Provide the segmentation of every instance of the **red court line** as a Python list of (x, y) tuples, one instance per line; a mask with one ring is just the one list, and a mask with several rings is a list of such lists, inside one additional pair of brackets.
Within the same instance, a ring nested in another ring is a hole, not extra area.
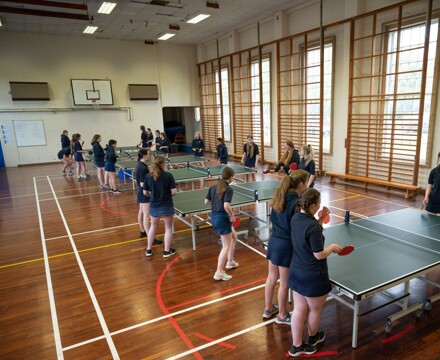
[(384, 344), (392, 342), (398, 339), (414, 329), (415, 328), (413, 325), (409, 325), (408, 327), (396, 334), (392, 336), (382, 340), (382, 344), (383, 342)]
[(127, 212), (119, 212), (113, 211), (106, 207), (105, 205), (108, 201), (113, 199), (113, 196), (121, 196), (119, 195), (112, 195), (112, 197), (107, 197), (107, 199), (103, 200), (99, 205), (101, 209), (107, 212), (114, 214), (130, 214)]
[(196, 302), (203, 300), (205, 300), (209, 298), (230, 292), (258, 283), (264, 282), (268, 279), (267, 278), (263, 278), (254, 281), (231, 288), (230, 288), (217, 292), (198, 298), (168, 307), (168, 310), (170, 310), (190, 304)]
[[(297, 357), (301, 357), (306, 358), (313, 357), (317, 357), (334, 356), (339, 354), (339, 352), (337, 351), (321, 351), (310, 355), (304, 354)], [(291, 357), (287, 351), (285, 354), (286, 359), (287, 358), (291, 358)]]
[[(199, 333), (196, 333), (195, 335), (204, 340), (211, 342), (215, 341), (215, 339), (209, 337)], [(231, 349), (235, 350), (237, 348), (235, 347), (237, 346), (233, 345), (223, 342), (216, 343), (218, 344), (225, 347)]]
[[(180, 257), (192, 251), (192, 249), (189, 249), (183, 253), (179, 256), (180, 255), (174, 255), (177, 257), (168, 264), (159, 277), (156, 287), (156, 296), (160, 307), (164, 314), (168, 315), (170, 312), (165, 306), (161, 294), (161, 288), (162, 282), (166, 274), (171, 267), (176, 261), (180, 260)], [(175, 329), (179, 335), (188, 347), (190, 349), (194, 349), (195, 347), (191, 342), (184, 332), (173, 317), (169, 317), (168, 319)], [(198, 360), (203, 360), (203, 357), (197, 352), (195, 352), (194, 355)]]

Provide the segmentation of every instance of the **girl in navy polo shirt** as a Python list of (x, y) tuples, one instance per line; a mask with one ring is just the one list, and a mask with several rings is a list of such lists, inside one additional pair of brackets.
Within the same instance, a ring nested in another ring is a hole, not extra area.
[[(253, 168), (257, 169), (257, 165), (260, 159), (259, 150), (258, 145), (254, 143), (252, 135), (248, 135), (247, 138), (247, 142), (243, 147), (243, 153), (242, 157), (241, 162), (245, 167)], [(254, 181), (255, 179), (255, 174), (250, 174), (250, 178), (249, 181)]]
[[(291, 327), (293, 344), (289, 351), (289, 355), (294, 357), (304, 354), (314, 354), (317, 350), (316, 345), (326, 340), (324, 332), (319, 331), (320, 315), (328, 294), (331, 289), (326, 258), (332, 253), (339, 253), (341, 249), (340, 245), (334, 244), (324, 247), (324, 239), (322, 224), (325, 218), (330, 212), (325, 206), (318, 221), (314, 217), (321, 205), (321, 197), (319, 192), (313, 188), (309, 188), (301, 194), (298, 202), (301, 210), (294, 215), (291, 221), (291, 237), (293, 248), (293, 254), (290, 267), (289, 286), (293, 292), (294, 308), (291, 318)], [(304, 343), (302, 339), (304, 323), (308, 324), (308, 340)]]
[(220, 235), (222, 243), (222, 249), (218, 258), (217, 270), (214, 276), (214, 280), (221, 280), (225, 281), (229, 280), (233, 277), (227, 274), (223, 269), (234, 269), (240, 265), (234, 260), (235, 246), (237, 239), (237, 235), (231, 224), (235, 221), (235, 216), (232, 210), (231, 205), (233, 194), (233, 189), (228, 185), (232, 182), (234, 175), (234, 170), (226, 166), (222, 172), (221, 178), (216, 185), (213, 185), (209, 190), (205, 200), (205, 204), (211, 204), (211, 219), (212, 225), (216, 232)]
[[(66, 170), (69, 166), (69, 168), (72, 166), (73, 162), (70, 157), (71, 151), (69, 150), (71, 150), (70, 146), (68, 147), (62, 148), (58, 153), (57, 155), (58, 159), (62, 161), (63, 162), (62, 175), (65, 176), (66, 174)], [(69, 175), (73, 175), (73, 173), (70, 169)]]
[(222, 138), (220, 137), (218, 138), (217, 139), (217, 158), (219, 162), (219, 164), (227, 164), (228, 162), (228, 151), (226, 146), (224, 143)]
[(160, 132), (159, 130), (155, 130), (155, 137), (154, 142), (155, 148), (152, 150), (159, 151), (160, 141)]
[(148, 142), (148, 134), (144, 125), (142, 125), (140, 126), (141, 134), (141, 140), (139, 144), (138, 143), (138, 147), (147, 148), (149, 147)]
[(158, 145), (156, 145), (156, 150), (161, 153), (166, 157), (168, 156), (169, 148), (169, 142), (164, 132), (160, 132), (160, 136)]
[[(272, 206), (271, 217), (272, 231), (269, 239), (267, 256), (268, 262), (268, 275), (265, 287), (265, 309), (263, 313), (263, 318), (269, 318), (279, 312), (275, 322), (278, 324), (290, 325), (290, 315), (287, 310), (288, 288), (289, 269), (293, 250), (291, 238), (291, 233), (290, 222), (297, 209), (297, 201), (299, 194), (307, 188), (308, 173), (303, 170), (296, 170), (287, 176), (283, 177), (282, 181), (272, 197), (270, 205)], [(272, 303), (274, 290), (278, 280), (280, 280), (278, 292), (278, 307)]]
[(87, 180), (86, 170), (85, 166), (85, 162), (83, 156), (83, 152), (81, 140), (81, 134), (72, 134), (73, 146), (72, 145), (73, 150), (74, 160), (76, 163), (76, 167), (77, 179), (80, 180)]
[(195, 134), (194, 138), (192, 142), (192, 146), (194, 153), (195, 156), (199, 157), (203, 157), (204, 153), (204, 149), (205, 147), (203, 139), (202, 140), (200, 132), (195, 132)]
[(308, 181), (308, 188), (312, 188), (314, 187), (315, 169), (314, 154), (313, 149), (311, 145), (302, 145), (299, 150), (300, 159), (298, 167), (298, 169), (302, 169), (306, 171), (310, 174)]
[(99, 134), (95, 134), (92, 139), (91, 143), (93, 151), (94, 164), (95, 164), (97, 170), (97, 174), (100, 185), (100, 188), (103, 189), (109, 188), (105, 181), (105, 173), (104, 169), (105, 165), (105, 153), (100, 143), (101, 141), (101, 137)]
[(437, 167), (433, 168), (430, 172), (428, 180), (428, 185), (425, 192), (425, 196), (423, 202), (426, 207), (426, 211), (436, 214), (440, 213), (440, 152), (438, 152)]
[(117, 156), (115, 150), (117, 144), (116, 140), (110, 139), (108, 145), (105, 150), (105, 168), (106, 176), (108, 177), (109, 181), (110, 190), (112, 194), (119, 195), (120, 191), (117, 189), (116, 180), (116, 171), (115, 164), (117, 160)]
[(162, 216), (165, 226), (165, 244), (163, 253), (163, 257), (167, 258), (175, 254), (176, 250), (171, 248), (172, 236), (172, 229), (174, 213), (174, 206), (172, 197), (177, 193), (175, 180), (171, 173), (165, 171), (165, 160), (163, 156), (157, 156), (152, 164), (150, 173), (146, 175), (144, 185), (143, 195), (150, 196), (150, 207), (151, 225), (148, 234), (148, 244), (145, 253), (147, 257), (153, 256), (152, 247), (156, 234), (159, 221)]
[(295, 163), (299, 166), (300, 158), (298, 151), (294, 148), (294, 144), (291, 140), (287, 140), (284, 144), (285, 153), (282, 156), (275, 168), (276, 169), (270, 170), (272, 169), (267, 169), (263, 171), (264, 174), (277, 172), (283, 170), (287, 174), (289, 173), (291, 164)]

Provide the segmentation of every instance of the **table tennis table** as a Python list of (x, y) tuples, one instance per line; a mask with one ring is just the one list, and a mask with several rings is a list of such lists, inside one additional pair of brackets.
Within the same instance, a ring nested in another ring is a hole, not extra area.
[[(194, 181), (200, 181), (203, 186), (205, 180), (211, 178), (219, 178), (224, 168), (229, 167), (233, 169), (236, 175), (246, 175), (250, 173), (254, 173), (255, 169), (229, 164), (231, 165), (226, 165), (198, 166), (187, 162), (187, 167), (167, 170), (166, 171), (172, 174), (177, 184), (184, 182), (192, 182), (192, 189), (194, 190)], [(133, 171), (137, 165), (138, 162), (133, 160), (120, 160), (115, 165), (118, 169), (122, 170), (127, 177), (133, 179)], [(147, 162), (147, 165), (151, 165), (152, 161), (151, 160)], [(134, 187), (134, 180), (133, 182), (133, 189)]]
[[(211, 204), (206, 205), (204, 201), (208, 192), (208, 188), (204, 188), (195, 190), (177, 193), (174, 198), (175, 218), (190, 226), (192, 233), (192, 238), (193, 250), (196, 250), (196, 245), (195, 230), (199, 229), (200, 222), (197, 222), (196, 219), (200, 219), (199, 215), (211, 213)], [(271, 199), (274, 192), (279, 186), (280, 182), (276, 180), (267, 180), (263, 181), (250, 182), (230, 185), (234, 191), (231, 207), (238, 208), (256, 203), (266, 203), (266, 216), (269, 217), (268, 201)], [(267, 223), (268, 219), (257, 219), (263, 222)], [(190, 217), (190, 221), (186, 220), (185, 217)], [(207, 219), (202, 219), (203, 223)]]
[[(440, 268), (440, 217), (413, 209), (401, 210), (337, 225), (325, 228), (324, 233), (327, 243), (336, 243), (340, 245), (352, 245), (356, 248), (352, 253), (346, 256), (332, 255), (328, 257), (329, 276), (333, 286), (331, 296), (353, 310), (353, 324), (352, 347), (357, 348), (359, 317), (392, 303), (398, 305), (402, 310), (395, 314), (388, 316), (385, 326), (386, 333), (391, 332), (392, 322), (414, 311), (419, 317), (424, 307), (428, 311), (432, 303), (440, 298), (440, 294), (427, 298), (426, 302), (409, 305), (410, 279), (418, 278), (435, 287), (440, 288), (440, 284), (421, 276), (433, 270)], [(378, 294), (384, 295), (390, 302), (360, 314), (360, 302)], [(400, 284), (404, 284), (403, 296), (393, 297), (383, 292)]]

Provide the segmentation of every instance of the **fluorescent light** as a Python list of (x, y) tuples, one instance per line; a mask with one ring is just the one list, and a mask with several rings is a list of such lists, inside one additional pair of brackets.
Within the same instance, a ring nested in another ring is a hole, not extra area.
[(211, 16), (212, 15), (204, 14), (199, 14), (195, 16), (186, 21), (188, 23), (196, 24), (197, 23)]
[(91, 26), (87, 26), (83, 32), (83, 33), (88, 34), (92, 34), (99, 28), (96, 26), (89, 25)]
[(3, 26), (1, 18), (0, 19), (0, 27)]
[(172, 37), (176, 35), (172, 33), (166, 33), (162, 35), (157, 39), (160, 40), (167, 40)]
[(117, 4), (118, 3), (108, 2), (103, 2), (101, 6), (98, 11), (98, 13), (109, 14), (111, 13), (114, 8)]

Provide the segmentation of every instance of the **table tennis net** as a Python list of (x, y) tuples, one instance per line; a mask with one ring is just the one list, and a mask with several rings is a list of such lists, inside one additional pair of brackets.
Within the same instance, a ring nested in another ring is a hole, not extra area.
[(207, 167), (202, 167), (195, 164), (190, 163), (188, 167), (188, 169), (199, 172), (201, 174), (208, 176), (210, 176), (210, 169)]
[(254, 201), (258, 201), (258, 191), (255, 189), (251, 189), (238, 185), (231, 185), (234, 191), (234, 193), (238, 193), (242, 195), (250, 198)]
[(440, 225), (437, 225), (439, 239), (414, 232), (408, 231), (369, 219), (362, 219), (350, 223), (350, 225), (379, 236), (386, 240), (397, 242), (415, 248), (435, 254), (440, 255)]

